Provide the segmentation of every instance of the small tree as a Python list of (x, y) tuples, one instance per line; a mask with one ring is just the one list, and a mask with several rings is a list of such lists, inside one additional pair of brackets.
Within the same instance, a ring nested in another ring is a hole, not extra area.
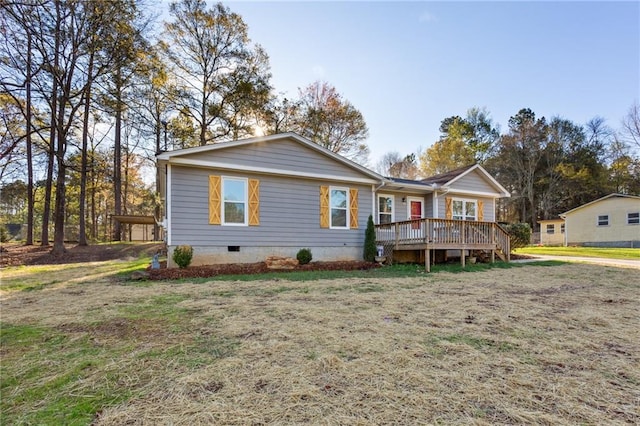
[(377, 254), (375, 229), (372, 215), (369, 215), (365, 232), (364, 251), (363, 257), (365, 261), (374, 262)]
[(189, 266), (191, 262), (193, 254), (193, 248), (189, 245), (180, 245), (174, 250), (173, 257), (174, 262), (181, 268), (185, 268)]

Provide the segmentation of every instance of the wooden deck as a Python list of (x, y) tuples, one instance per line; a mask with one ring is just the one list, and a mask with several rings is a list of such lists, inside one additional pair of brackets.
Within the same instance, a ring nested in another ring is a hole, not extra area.
[(464, 250), (481, 250), (490, 252), (492, 263), (496, 254), (505, 261), (509, 262), (510, 246), (509, 234), (495, 222), (485, 222), (425, 218), (417, 220), (412, 220), (376, 225), (376, 236), (377, 244), (385, 247), (385, 256), (392, 256), (394, 250), (425, 250), (425, 266), (428, 273), (430, 269), (430, 250), (461, 250), (461, 264), (465, 266)]

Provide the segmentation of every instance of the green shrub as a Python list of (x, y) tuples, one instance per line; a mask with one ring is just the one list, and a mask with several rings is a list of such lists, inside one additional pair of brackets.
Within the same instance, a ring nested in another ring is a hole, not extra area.
[(531, 229), (528, 223), (514, 223), (505, 226), (506, 231), (510, 234), (510, 244), (511, 250), (518, 248), (524, 247), (530, 244), (531, 236)]
[(309, 263), (312, 259), (312, 253), (310, 249), (308, 248), (303, 248), (298, 251), (298, 252), (296, 256), (297, 260), (298, 260), (300, 265), (304, 265)]
[(174, 262), (181, 268), (185, 268), (189, 266), (191, 262), (193, 254), (193, 248), (189, 245), (180, 245), (174, 250), (173, 257)]
[(376, 239), (375, 229), (372, 215), (369, 215), (365, 232), (364, 249), (363, 257), (365, 261), (374, 262), (377, 254)]

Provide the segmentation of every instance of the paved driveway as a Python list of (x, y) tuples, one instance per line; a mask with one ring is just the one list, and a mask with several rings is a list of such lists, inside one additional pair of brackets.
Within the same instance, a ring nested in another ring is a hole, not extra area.
[(555, 260), (569, 262), (586, 263), (617, 267), (640, 269), (640, 259), (636, 260), (626, 259), (613, 259), (589, 257), (565, 256), (541, 255), (531, 255), (533, 259), (525, 259), (515, 260), (512, 262), (529, 262), (543, 260)]

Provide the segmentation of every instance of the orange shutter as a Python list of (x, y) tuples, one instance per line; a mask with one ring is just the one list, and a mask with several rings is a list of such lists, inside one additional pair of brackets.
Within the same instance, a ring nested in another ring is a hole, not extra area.
[(330, 228), (330, 223), (329, 194), (329, 186), (320, 186), (320, 228)]
[(477, 216), (477, 220), (480, 221), (484, 221), (484, 214), (483, 210), (484, 204), (483, 200), (478, 200), (477, 203), (477, 210), (478, 208)]
[(249, 205), (249, 226), (258, 226), (260, 223), (260, 215), (259, 202), (260, 198), (259, 193), (259, 179), (248, 179)]
[(209, 224), (216, 225), (221, 225), (221, 176), (209, 175)]
[(453, 210), (452, 203), (453, 201), (451, 197), (446, 197), (445, 200), (445, 218), (450, 220), (453, 216)]
[(358, 189), (350, 188), (349, 193), (350, 191), (350, 228), (354, 229), (358, 229)]

